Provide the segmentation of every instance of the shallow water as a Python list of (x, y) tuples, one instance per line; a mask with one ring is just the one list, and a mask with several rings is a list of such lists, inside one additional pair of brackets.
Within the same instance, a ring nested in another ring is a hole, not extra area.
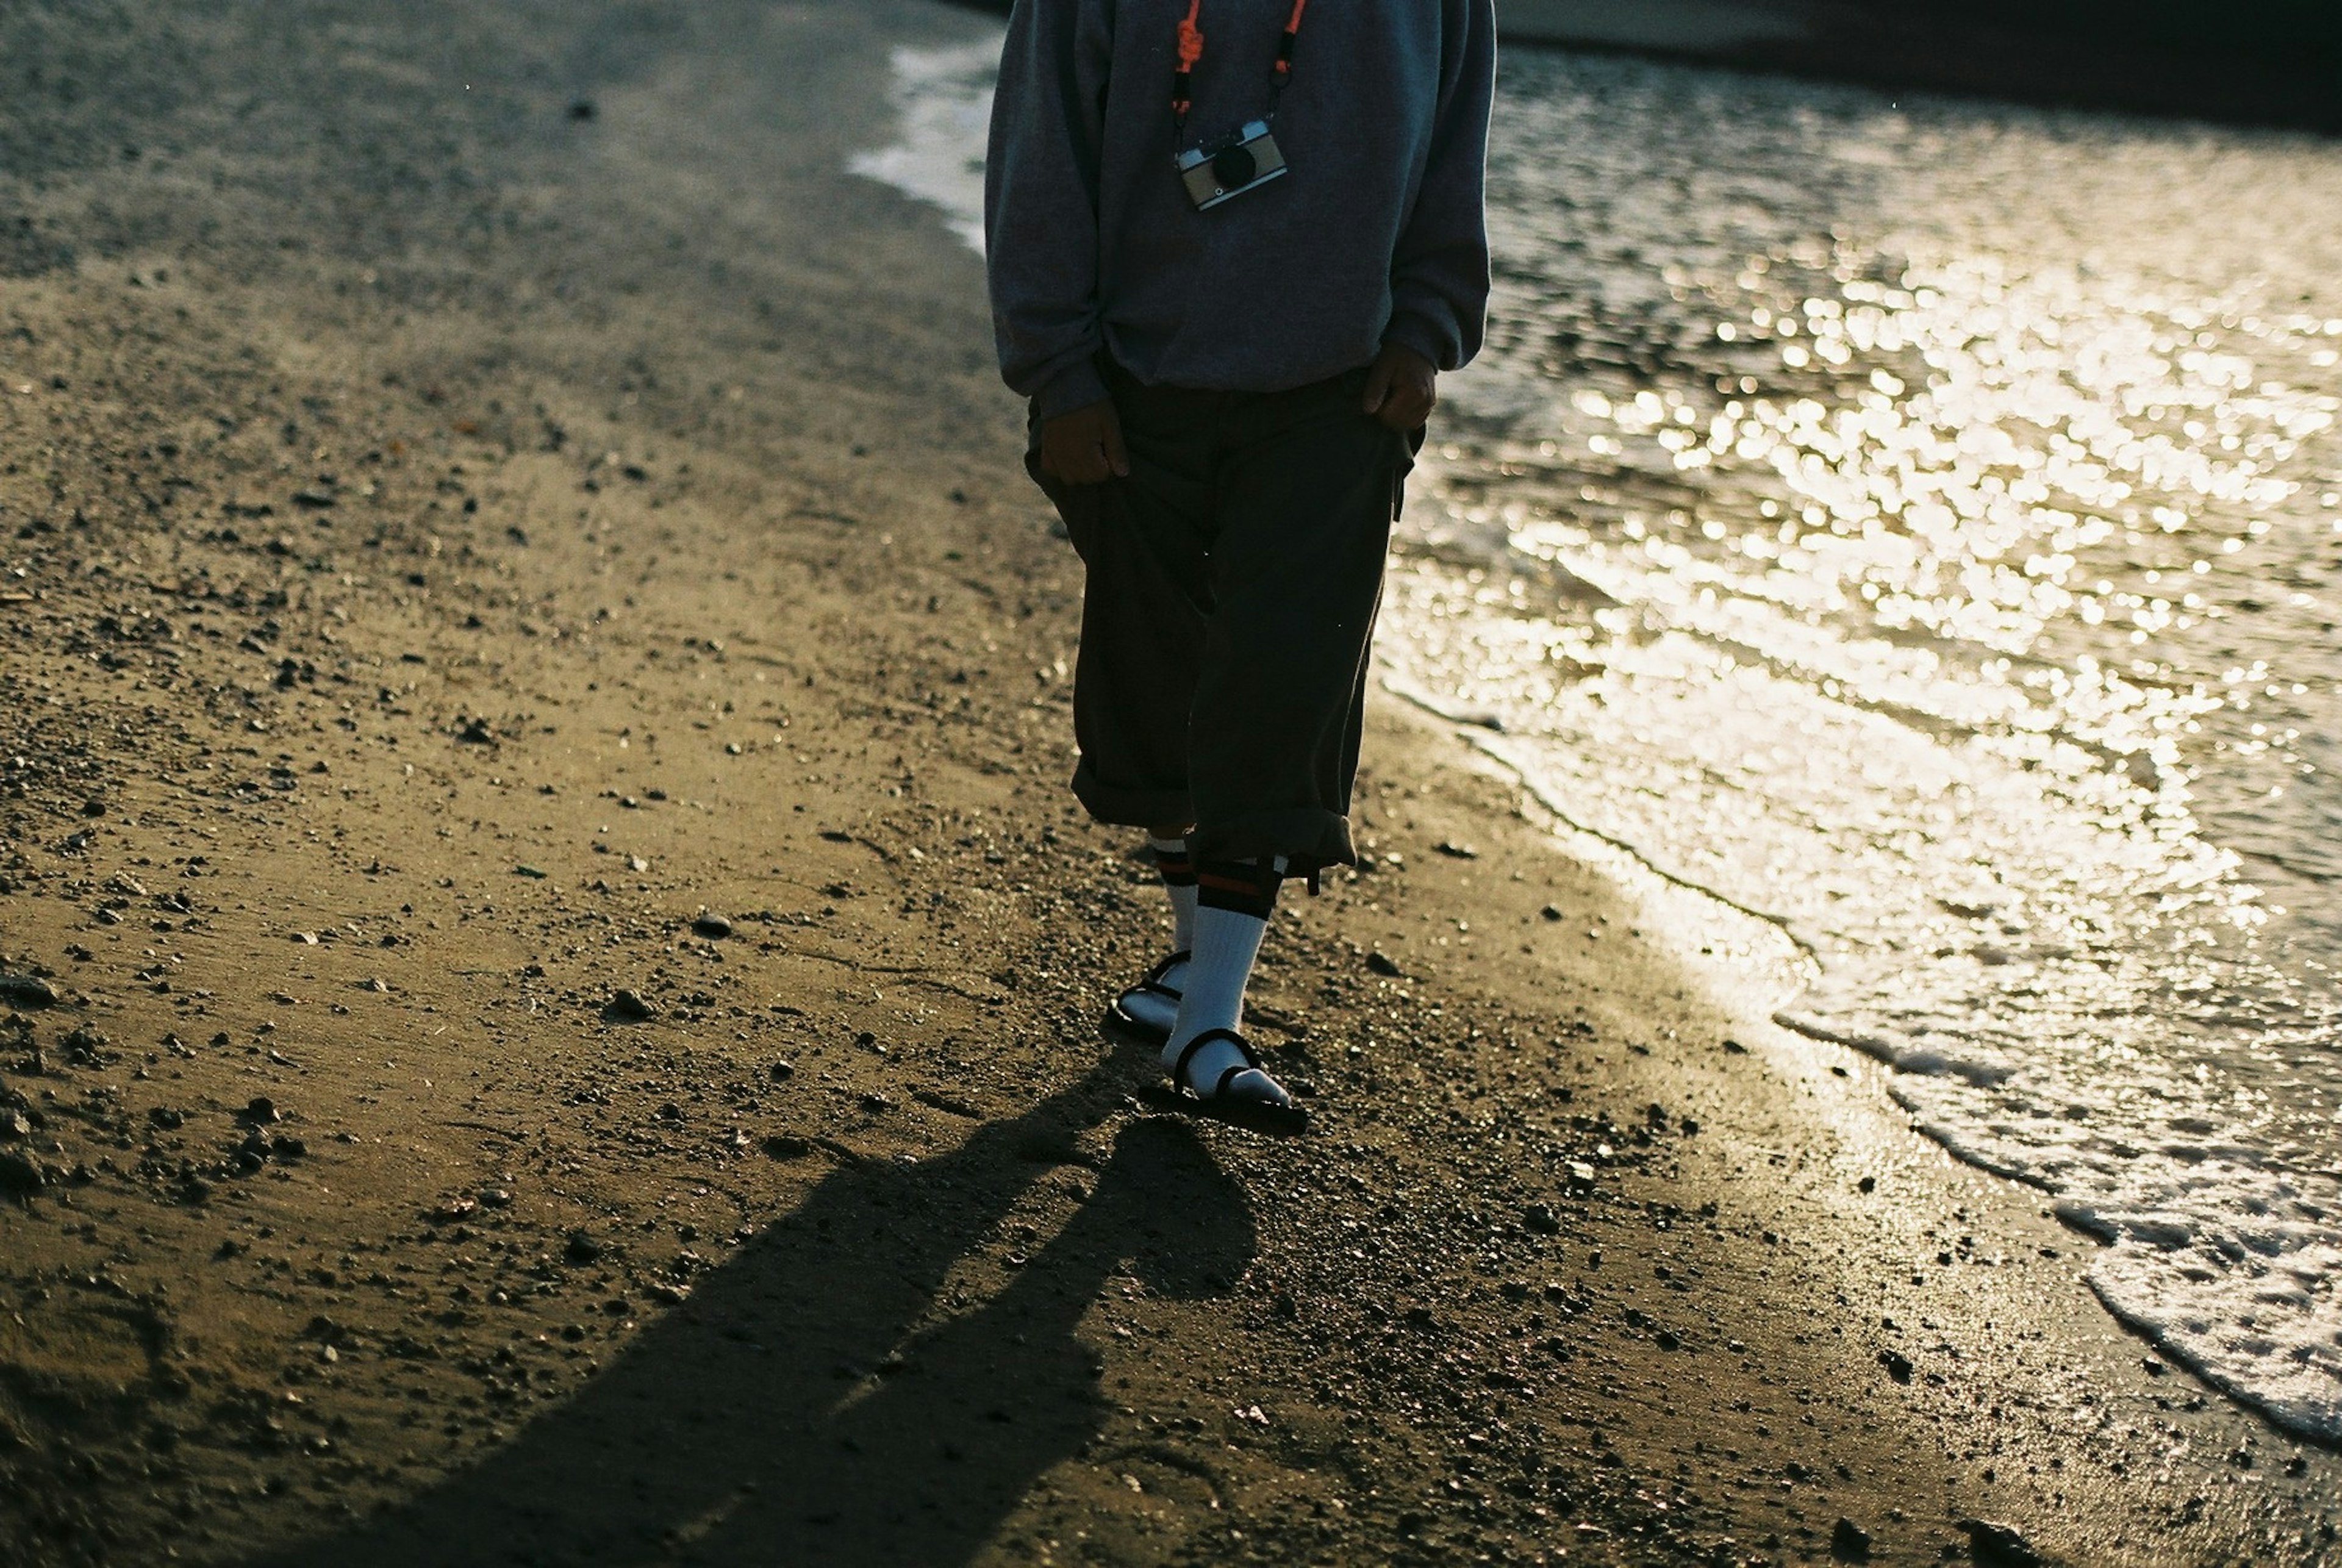
[[(1507, 58), (1490, 175), (1498, 285), (1487, 353), (1446, 385), (1448, 404), (1395, 564), (1383, 656), (1393, 686), (1502, 724), (1488, 741), (1572, 821), (1785, 928), (1809, 953), (1812, 984), (1781, 1016), (1895, 1064), (1897, 1097), (1959, 1155), (2053, 1193), (2061, 1215), (2102, 1241), (2091, 1281), (2112, 1311), (2293, 1430), (2342, 1437), (2342, 1128), (2334, 965), (2342, 956), (2342, 787), (2335, 779), (2342, 610), (2342, 154), (2312, 140), (1870, 93), (1661, 65), (1516, 49)], [(903, 55), (906, 142), (863, 168), (943, 205), (967, 234), (992, 59), (986, 48)]]

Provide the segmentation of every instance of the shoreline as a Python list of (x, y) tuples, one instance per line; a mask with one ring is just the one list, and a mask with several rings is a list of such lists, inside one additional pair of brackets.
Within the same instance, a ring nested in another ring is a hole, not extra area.
[(1254, 1012), (1266, 1046), (1316, 1091), (1324, 1131), (1289, 1146), (1137, 1114), (1148, 1064), (1095, 1039), (1102, 994), (1153, 954), (1156, 900), (1123, 844), (1071, 808), (1066, 679), (1079, 575), (1015, 462), (1021, 419), (992, 373), (978, 269), (934, 213), (845, 169), (886, 140), (886, 51), (966, 34), (948, 10), (888, 4), (711, 10), (648, 33), (619, 10), (460, 19), (336, 54), (256, 54), (234, 15), (144, 15), (110, 59), (26, 24), (12, 43), (55, 71), (185, 72), (177, 111), (35, 103), (6, 127), (40, 173), (0, 186), (27, 218), (0, 302), (0, 432), (48, 460), (0, 475), (11, 595), (0, 698), (0, 966), (57, 994), (0, 1014), (15, 1205), (0, 1211), (0, 1530), (29, 1562), (473, 1562), (633, 1541), (653, 1561), (1827, 1561), (1847, 1519), (1877, 1562), (1936, 1562), (1988, 1519), (2067, 1563), (2314, 1563), (2330, 1549), (2341, 1466), (2152, 1361), (2099, 1310), (2035, 1195), (1957, 1164), (1894, 1108), (1877, 1064), (1773, 1027), (1756, 936), (1702, 959), (1676, 951), (1714, 917), (1563, 831), (1451, 726), (1376, 697), (1358, 818), (1376, 864), (1280, 914)]

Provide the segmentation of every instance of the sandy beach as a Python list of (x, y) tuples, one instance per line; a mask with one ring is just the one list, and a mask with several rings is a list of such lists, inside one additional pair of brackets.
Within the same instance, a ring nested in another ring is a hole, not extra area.
[(2291, 1441), (2120, 1330), (2080, 1280), (2089, 1247), (2026, 1189), (1957, 1164), (1896, 1108), (1875, 1062), (1773, 1026), (1770, 932), (1703, 954), (1674, 890), (1557, 822), (1455, 725), (1391, 697), (1376, 707), (1357, 817), (1372, 864), (1276, 915), (1254, 1023), (1320, 1120), (1311, 1139), (1279, 1144), (1148, 1113), (1152, 1061), (1098, 1038), (1104, 996), (1163, 945), (1153, 875), (1066, 794), (1079, 565), (1018, 465), (1024, 413), (996, 376), (980, 265), (935, 210), (847, 169), (890, 137), (888, 52), (980, 37), (982, 19), (927, 2), (465, 6), (26, 5), (0, 24), (0, 1559), (30, 1564), (1287, 1563), (2317, 1564), (2334, 1558), (2342, 1460)]

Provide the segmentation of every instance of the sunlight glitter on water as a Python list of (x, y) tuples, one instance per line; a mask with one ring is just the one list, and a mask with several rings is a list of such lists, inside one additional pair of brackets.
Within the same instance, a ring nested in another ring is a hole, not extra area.
[[(1486, 354), (1456, 377), (1396, 549), (1380, 658), (1394, 687), (1499, 716), (1505, 733), (1486, 739), (1566, 818), (1795, 934), (1818, 975), (1782, 1020), (1879, 1056), (1920, 1126), (1964, 1159), (2045, 1188), (2067, 1221), (2104, 1242), (2090, 1279), (2107, 1305), (2204, 1374), (2298, 1431), (2342, 1436), (2342, 1068), (2333, 966), (2342, 960), (2341, 758), (2342, 435), (2342, 157), (2307, 140), (1874, 95), (1681, 67), (1516, 50), (1508, 56), (1490, 168), (1497, 289)], [(966, 232), (987, 65), (975, 50), (897, 60), (908, 136), (868, 171), (943, 203)]]
[[(2342, 1314), (2331, 1294), (2342, 1087), (2327, 970), (2342, 932), (2329, 829), (2342, 805), (2319, 761), (2337, 712), (2332, 640), (2341, 393), (2330, 264), (2342, 250), (2342, 169), (2322, 146), (1950, 103), (1895, 108), (1876, 95), (1652, 65), (1515, 55), (1491, 173), (1500, 289), (1489, 355), (1452, 386), (1457, 412), (1393, 595), (1396, 679), (1501, 714), (1504, 752), (1575, 820), (1676, 874), (1776, 917), (1815, 953), (1821, 977), (1783, 1019), (1894, 1064), (1897, 1098), (1962, 1157), (2050, 1190), (2067, 1219), (2106, 1242), (2092, 1281), (2110, 1306), (2209, 1375), (2300, 1430), (2342, 1430)], [(1533, 592), (1494, 587), (1532, 565)]]

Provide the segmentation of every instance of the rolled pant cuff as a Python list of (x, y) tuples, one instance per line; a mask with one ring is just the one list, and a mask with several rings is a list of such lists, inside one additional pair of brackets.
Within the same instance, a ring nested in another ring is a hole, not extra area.
[(1074, 794), (1094, 819), (1104, 824), (1152, 829), (1193, 822), (1194, 818), (1193, 800), (1186, 790), (1176, 788), (1136, 788), (1114, 785), (1099, 780), (1085, 758), (1078, 764), (1071, 784)]
[(1333, 864), (1355, 864), (1356, 860), (1346, 816), (1322, 808), (1295, 807), (1261, 811), (1219, 822), (1199, 824), (1187, 835), (1191, 855), (1196, 859), (1236, 859), (1283, 855), (1292, 861), (1298, 872)]

